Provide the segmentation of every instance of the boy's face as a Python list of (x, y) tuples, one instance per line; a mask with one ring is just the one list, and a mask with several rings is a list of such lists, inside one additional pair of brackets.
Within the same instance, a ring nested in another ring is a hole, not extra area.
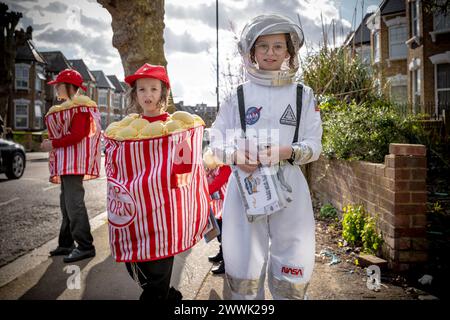
[(136, 81), (136, 87), (137, 99), (139, 104), (142, 108), (144, 112), (144, 115), (152, 116), (160, 114), (160, 107), (158, 103), (161, 99), (162, 89), (162, 85), (160, 80), (152, 78), (141, 78)]
[(281, 66), (285, 59), (289, 57), (287, 49), (286, 38), (284, 34), (275, 34), (273, 35), (265, 35), (258, 37), (255, 43), (255, 59), (259, 66), (259, 69), (271, 71), (280, 70)]

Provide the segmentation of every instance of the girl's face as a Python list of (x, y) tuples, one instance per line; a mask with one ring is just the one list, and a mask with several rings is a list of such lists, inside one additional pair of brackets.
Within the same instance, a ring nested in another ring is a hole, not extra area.
[(159, 103), (161, 99), (162, 88), (162, 84), (160, 80), (152, 78), (141, 78), (136, 81), (136, 88), (137, 100), (139, 104), (142, 107), (144, 116), (156, 116), (160, 114), (160, 107)]
[(66, 90), (66, 87), (64, 83), (59, 83), (57, 84), (56, 85), (56, 93), (58, 98), (60, 99), (67, 100), (69, 99), (68, 94)]
[(255, 59), (258, 64), (260, 70), (264, 70), (273, 71), (280, 70), (282, 64), (289, 56), (287, 49), (286, 38), (284, 34), (274, 34), (272, 35), (265, 35), (258, 37), (255, 43)]

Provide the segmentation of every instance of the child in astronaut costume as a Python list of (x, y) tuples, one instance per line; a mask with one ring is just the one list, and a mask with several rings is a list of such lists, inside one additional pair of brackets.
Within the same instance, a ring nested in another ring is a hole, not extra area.
[[(262, 15), (253, 19), (244, 27), (238, 46), (244, 62), (248, 81), (242, 84), (243, 100), (236, 93), (222, 105), (211, 130), (211, 148), (215, 155), (244, 174), (251, 174), (260, 166), (274, 168), (289, 200), (285, 208), (251, 222), (248, 220), (235, 175), (230, 177), (223, 209), (223, 254), (226, 266), (226, 276), (231, 289), (233, 299), (264, 299), (264, 284), (267, 267), (269, 288), (274, 299), (303, 299), (313, 271), (315, 256), (315, 229), (312, 204), (307, 181), (298, 166), (317, 160), (321, 152), (322, 123), (312, 89), (295, 82), (295, 76), (298, 69), (298, 52), (304, 41), (303, 33), (299, 26), (287, 18), (277, 15)], [(259, 139), (269, 131), (276, 132), (267, 148), (258, 149), (256, 155), (236, 142), (236, 135), (243, 136), (241, 128), (245, 130), (245, 136)], [(239, 110), (239, 99), (245, 107), (245, 114)], [(240, 119), (245, 119), (244, 127)]]

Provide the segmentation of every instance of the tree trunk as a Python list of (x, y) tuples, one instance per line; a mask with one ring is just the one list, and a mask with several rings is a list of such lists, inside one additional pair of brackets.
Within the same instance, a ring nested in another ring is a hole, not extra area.
[[(114, 33), (112, 43), (115, 48), (119, 51), (124, 69), (125, 75), (133, 74), (137, 69), (145, 63), (167, 66), (164, 51), (164, 4), (165, 0), (96, 0), (112, 15), (112, 28)], [(169, 103), (169, 112), (174, 110), (173, 103)]]
[(12, 125), (12, 120), (8, 116), (12, 114), (12, 103), (13, 85), (15, 69), (15, 64), (16, 50), (17, 46), (22, 45), (24, 40), (24, 31), (16, 32), (15, 29), (23, 14), (16, 12), (8, 12), (8, 7), (5, 3), (0, 3), (0, 85), (0, 116), (4, 119), (5, 126)]

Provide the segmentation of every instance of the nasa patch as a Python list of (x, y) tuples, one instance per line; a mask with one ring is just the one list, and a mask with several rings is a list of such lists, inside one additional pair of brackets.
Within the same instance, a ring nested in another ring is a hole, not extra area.
[(262, 107), (251, 107), (247, 109), (245, 116), (245, 120), (247, 125), (252, 125), (256, 123), (259, 119), (260, 118), (260, 114)]

